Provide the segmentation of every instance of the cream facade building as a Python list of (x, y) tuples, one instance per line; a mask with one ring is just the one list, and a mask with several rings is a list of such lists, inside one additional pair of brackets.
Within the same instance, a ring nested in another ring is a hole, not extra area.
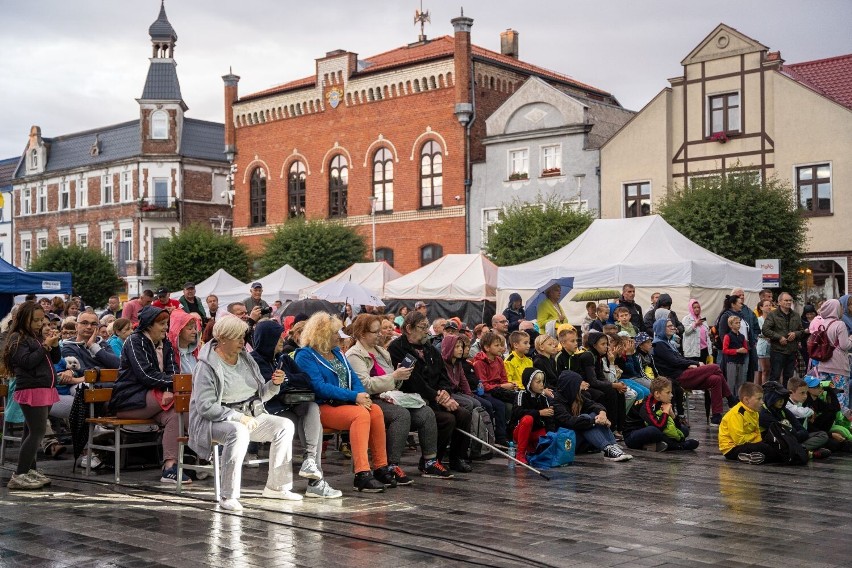
[(654, 213), (655, 204), (672, 188), (701, 182), (704, 177), (730, 175), (735, 167), (763, 179), (776, 175), (791, 184), (798, 204), (808, 217), (809, 295), (831, 297), (846, 293), (852, 283), (852, 233), (848, 229), (848, 220), (852, 214), (852, 55), (787, 65), (778, 52), (770, 52), (767, 47), (722, 23), (682, 61), (683, 71), (601, 148), (601, 218), (635, 217)]

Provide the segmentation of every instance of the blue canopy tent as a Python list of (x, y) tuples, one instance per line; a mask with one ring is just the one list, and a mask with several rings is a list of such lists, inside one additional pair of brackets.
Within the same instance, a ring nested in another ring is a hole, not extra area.
[(20, 294), (72, 294), (72, 275), (68, 272), (26, 272), (10, 264), (4, 260), (0, 258), (0, 318), (5, 317), (11, 310), (14, 304), (14, 296)]

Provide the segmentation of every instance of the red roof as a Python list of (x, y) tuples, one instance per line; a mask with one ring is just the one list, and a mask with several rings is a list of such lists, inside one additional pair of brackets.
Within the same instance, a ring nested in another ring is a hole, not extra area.
[(823, 95), (852, 110), (852, 54), (823, 59), (793, 64), (784, 64), (781, 70), (794, 79), (808, 86)]
[[(373, 73), (393, 68), (406, 66), (431, 60), (452, 57), (454, 53), (454, 38), (446, 35), (425, 42), (401, 47), (369, 57), (358, 62), (366, 66), (354, 73), (354, 77)], [(608, 92), (580, 82), (569, 76), (536, 66), (472, 44), (472, 53), (475, 58), (513, 69), (525, 74), (537, 75), (543, 78), (572, 85), (583, 90), (605, 96), (612, 96)], [(248, 100), (316, 85), (316, 76), (311, 76), (240, 97), (240, 100)]]

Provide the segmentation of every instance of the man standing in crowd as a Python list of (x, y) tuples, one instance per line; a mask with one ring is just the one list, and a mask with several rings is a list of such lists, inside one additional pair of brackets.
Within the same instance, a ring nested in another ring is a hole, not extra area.
[(243, 302), (247, 312), (252, 312), (255, 307), (258, 307), (262, 309), (267, 310), (269, 307), (268, 303), (262, 299), (263, 288), (261, 282), (255, 282), (251, 284), (250, 291), (250, 296), (246, 298)]
[(107, 309), (100, 314), (99, 313), (99, 318), (102, 318), (107, 315), (112, 315), (116, 318), (122, 317), (122, 310), (119, 297), (117, 295), (113, 295), (109, 297), (108, 302)]
[(208, 318), (203, 305), (196, 295), (195, 284), (192, 282), (185, 282), (183, 290), (183, 295), (179, 298), (179, 303), (183, 310), (189, 313), (196, 313), (200, 316), (202, 323), (202, 329), (206, 324)]
[(417, 301), (414, 306), (415, 311), (421, 312), (424, 315), (428, 317), (428, 304), (422, 301)]
[(169, 314), (175, 309), (180, 309), (180, 302), (169, 297), (170, 292), (167, 287), (162, 287), (157, 290), (157, 298), (152, 303), (153, 306), (161, 309), (165, 309)]
[(219, 307), (218, 304), (218, 296), (211, 294), (206, 297), (207, 310), (209, 311), (210, 315), (209, 319), (203, 330), (202, 337), (202, 342), (207, 343), (212, 339), (212, 330), (215, 323)]
[(138, 315), (141, 309), (151, 304), (154, 298), (154, 294), (152, 290), (146, 289), (139, 298), (133, 299), (125, 303), (122, 312), (122, 317), (131, 321), (134, 328), (138, 325), (139, 321)]
[[(762, 334), (770, 341), (770, 380), (780, 382), (784, 385), (793, 376), (798, 348), (798, 342), (803, 332), (802, 317), (792, 309), (793, 299), (789, 293), (783, 291), (778, 298), (778, 309), (772, 311), (766, 316), (762, 330)], [(783, 374), (783, 382), (780, 381)], [(747, 311), (744, 307), (743, 312)]]
[(630, 313), (630, 322), (637, 331), (641, 331), (644, 327), (643, 313), (641, 308), (635, 301), (635, 295), (636, 293), (634, 285), (625, 283), (622, 289), (622, 294), (619, 300), (618, 307), (626, 307)]
[(506, 353), (508, 353), (510, 349), (509, 344), (509, 322), (507, 317), (502, 314), (495, 314), (492, 318), (491, 327), (492, 331), (499, 334), (504, 338), (506, 347)]

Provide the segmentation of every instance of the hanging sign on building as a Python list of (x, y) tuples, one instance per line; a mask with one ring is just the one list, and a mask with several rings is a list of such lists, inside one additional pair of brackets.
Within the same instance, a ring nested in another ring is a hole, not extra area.
[(754, 265), (762, 270), (763, 287), (767, 288), (776, 288), (780, 287), (780, 259), (757, 259)]

